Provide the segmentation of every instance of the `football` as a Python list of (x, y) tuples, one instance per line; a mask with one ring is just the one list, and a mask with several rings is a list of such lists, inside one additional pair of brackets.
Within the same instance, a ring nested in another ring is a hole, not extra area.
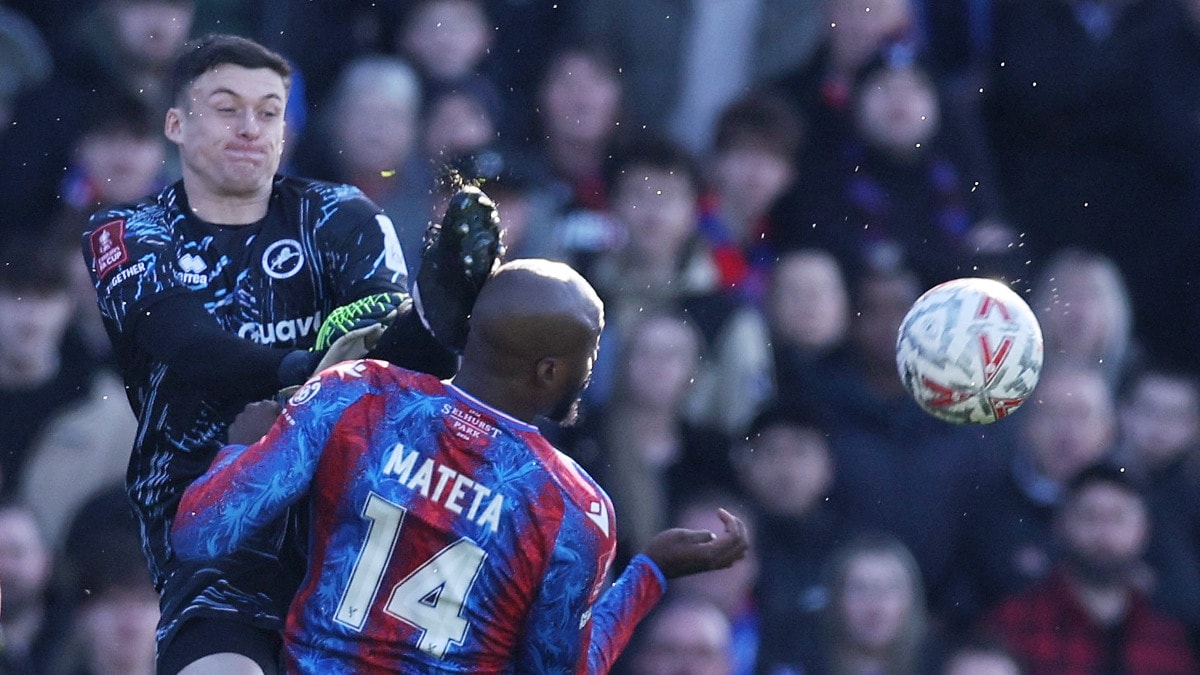
[(1031, 395), (1038, 381), (1043, 362), (1043, 339), (1038, 321), (1027, 303), (1014, 291), (999, 281), (982, 278), (960, 278), (932, 287), (916, 300), (901, 323), (896, 344), (897, 367), (904, 386), (923, 409), (937, 418), (956, 424), (990, 424), (1009, 415)]

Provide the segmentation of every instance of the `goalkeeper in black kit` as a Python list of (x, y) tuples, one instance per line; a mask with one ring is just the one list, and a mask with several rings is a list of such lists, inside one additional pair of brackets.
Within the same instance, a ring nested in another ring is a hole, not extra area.
[(251, 40), (218, 34), (189, 43), (178, 60), (170, 81), (172, 103), (165, 120), (165, 135), (179, 147), (183, 179), (146, 200), (94, 214), (82, 247), (139, 426), (127, 474), (127, 491), (142, 525), (143, 548), (162, 602), (158, 638), (158, 673), (279, 673), (280, 633), (288, 604), (304, 570), (306, 514), (294, 511), (225, 560), (185, 564), (173, 554), (169, 536), (180, 496), (227, 442), (231, 423), (247, 405), (299, 384), (328, 363), (367, 356), (447, 378), (454, 373), (472, 303), (501, 253), (498, 215), (491, 201), (476, 188), (464, 188), (453, 198), (441, 223), (428, 228), (420, 272), (410, 297), (404, 260), (392, 221), (354, 186), (278, 176), (291, 71), (283, 58)]

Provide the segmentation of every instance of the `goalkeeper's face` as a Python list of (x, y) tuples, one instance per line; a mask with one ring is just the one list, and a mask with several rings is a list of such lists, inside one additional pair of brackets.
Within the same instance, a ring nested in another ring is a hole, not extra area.
[(288, 94), (286, 82), (279, 74), (268, 68), (250, 69), (231, 64), (222, 64), (198, 77), (187, 92), (187, 101), (167, 112), (166, 133), (168, 138), (179, 146), (188, 193), (202, 192), (225, 197), (256, 197), (268, 192), (281, 160), (284, 131), (284, 111)]

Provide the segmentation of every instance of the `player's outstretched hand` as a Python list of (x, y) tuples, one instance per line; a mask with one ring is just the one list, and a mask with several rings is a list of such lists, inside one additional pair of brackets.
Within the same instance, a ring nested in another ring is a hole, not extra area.
[(375, 345), (385, 331), (385, 325), (374, 323), (366, 326), (349, 331), (334, 341), (327, 351), (314, 372), (319, 372), (339, 362), (364, 358)]
[(500, 219), (495, 203), (478, 187), (468, 185), (461, 188), (451, 199), (440, 224), (433, 224), (426, 230), (421, 265), (413, 288), (414, 301), (422, 322), (442, 345), (461, 354), (468, 330), (467, 320), (482, 286), (500, 261), (502, 254)]
[(313, 350), (320, 351), (329, 349), (336, 340), (351, 331), (375, 324), (389, 326), (398, 314), (400, 308), (410, 300), (407, 294), (394, 292), (369, 295), (334, 309), (323, 322), (319, 330)]
[(266, 435), (275, 421), (281, 409), (281, 405), (275, 401), (260, 401), (250, 403), (235, 418), (229, 427), (228, 440), (229, 444), (248, 445), (253, 444)]
[(653, 560), (668, 579), (728, 567), (745, 556), (749, 546), (747, 528), (741, 520), (724, 509), (717, 509), (718, 515), (725, 525), (725, 531), (719, 534), (706, 530), (692, 530), (680, 528), (668, 529), (656, 535), (646, 547), (644, 553)]

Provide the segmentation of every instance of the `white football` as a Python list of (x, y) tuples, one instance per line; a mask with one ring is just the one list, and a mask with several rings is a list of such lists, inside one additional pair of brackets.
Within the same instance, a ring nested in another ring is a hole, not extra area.
[(1031, 395), (1038, 381), (1043, 363), (1043, 341), (1040, 326), (1030, 307), (1017, 293), (1001, 282), (982, 278), (960, 278), (932, 287), (916, 300), (902, 321), (896, 345), (897, 368), (904, 385), (924, 410), (943, 420), (958, 424), (989, 424), (1012, 413)]

